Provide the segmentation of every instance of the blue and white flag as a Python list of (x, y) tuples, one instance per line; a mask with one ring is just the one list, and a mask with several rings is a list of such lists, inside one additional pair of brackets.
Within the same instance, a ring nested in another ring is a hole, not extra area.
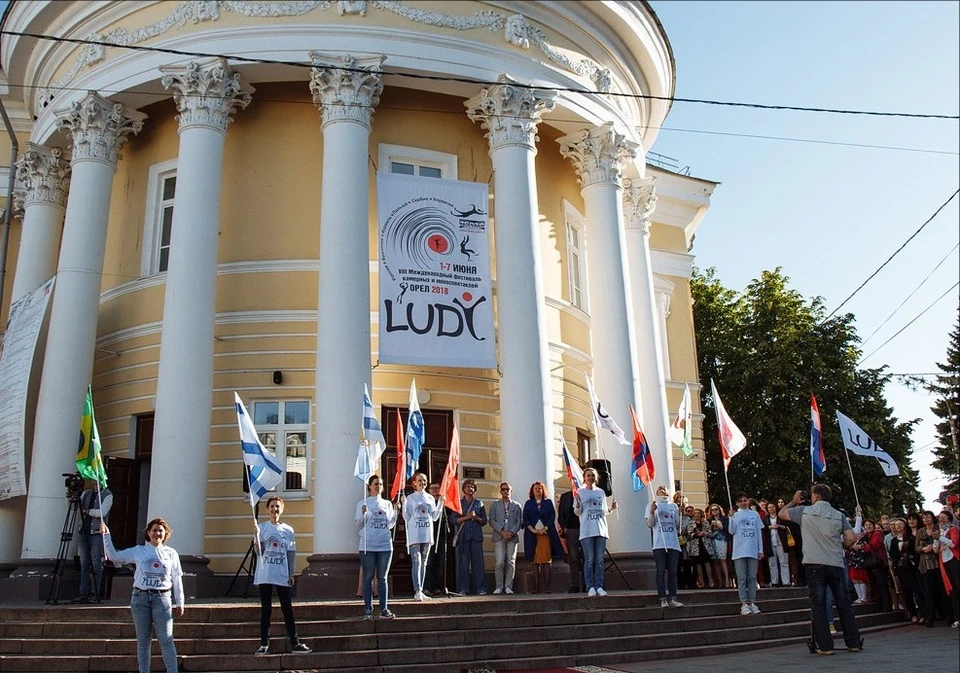
[(278, 486), (281, 482), (284, 469), (282, 465), (275, 456), (264, 447), (260, 441), (255, 427), (244, 406), (239, 396), (235, 391), (235, 403), (237, 412), (243, 461), (248, 471), (251, 500), (251, 504), (255, 504), (266, 494)]
[(360, 481), (365, 481), (377, 471), (381, 456), (386, 446), (386, 442), (382, 432), (380, 424), (375, 414), (367, 385), (364, 383), (363, 413), (361, 437), (354, 474)]
[(409, 401), (409, 412), (405, 439), (406, 465), (405, 479), (409, 480), (416, 473), (425, 439), (424, 419), (420, 409), (414, 379), (411, 383)]

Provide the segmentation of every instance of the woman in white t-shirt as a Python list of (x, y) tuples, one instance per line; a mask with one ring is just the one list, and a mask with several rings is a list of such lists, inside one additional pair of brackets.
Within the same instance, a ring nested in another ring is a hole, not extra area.
[(258, 586), (261, 604), (260, 623), (260, 638), (261, 644), (255, 655), (262, 656), (269, 652), (269, 635), (272, 607), (272, 596), (275, 588), (279, 602), (293, 653), (310, 653), (310, 648), (299, 641), (292, 609), (291, 590), (294, 580), (296, 550), (294, 529), (287, 524), (279, 522), (284, 509), (284, 501), (278, 496), (272, 496), (267, 501), (267, 508), (270, 520), (255, 526), (255, 549), (259, 555), (254, 576), (254, 584)]
[(173, 531), (162, 518), (155, 518), (148, 523), (144, 532), (146, 544), (119, 551), (114, 548), (107, 525), (101, 524), (100, 531), (104, 538), (104, 549), (106, 557), (118, 565), (131, 564), (135, 566), (131, 607), (137, 638), (137, 657), (139, 673), (149, 673), (151, 668), (151, 650), (152, 632), (155, 630), (167, 673), (178, 673), (177, 656), (173, 635), (173, 614), (179, 617), (184, 614), (184, 597), (182, 581), (182, 570), (178, 553), (172, 548), (165, 545)]
[(359, 552), (363, 577), (364, 620), (372, 619), (372, 583), (375, 575), (378, 583), (380, 618), (391, 619), (396, 616), (388, 609), (388, 588), (387, 577), (392, 559), (393, 541), (390, 531), (396, 524), (397, 513), (391, 502), (381, 497), (382, 483), (380, 476), (372, 475), (367, 482), (367, 496), (357, 504), (355, 518), (356, 527), (359, 532)]
[(580, 541), (583, 552), (585, 583), (588, 588), (587, 597), (607, 596), (604, 586), (604, 556), (608, 534), (606, 515), (618, 507), (615, 499), (608, 509), (605, 492), (597, 486), (598, 473), (592, 468), (588, 468), (583, 471), (585, 485), (578, 489), (574, 502), (574, 511), (580, 519)]
[(406, 527), (406, 541), (411, 560), (411, 571), (414, 593), (414, 600), (419, 602), (427, 599), (423, 592), (429, 552), (433, 540), (434, 522), (438, 521), (443, 512), (443, 495), (437, 500), (425, 491), (428, 481), (426, 475), (417, 472), (411, 481), (415, 491), (408, 496), (401, 496), (401, 505)]
[(681, 551), (678, 532), (680, 521), (680, 511), (678, 505), (671, 500), (666, 487), (661, 485), (657, 488), (654, 501), (647, 505), (644, 516), (647, 526), (653, 531), (652, 551), (655, 561), (658, 596), (661, 608), (684, 606), (678, 599), (678, 585), (677, 574)]

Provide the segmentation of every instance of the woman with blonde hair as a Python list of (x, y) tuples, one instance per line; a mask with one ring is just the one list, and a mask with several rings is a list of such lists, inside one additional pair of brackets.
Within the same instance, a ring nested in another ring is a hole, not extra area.
[(728, 519), (724, 514), (722, 507), (718, 504), (712, 502), (707, 509), (707, 524), (708, 530), (713, 539), (713, 553), (711, 559), (711, 563), (719, 588), (732, 588), (731, 578), (728, 559), (730, 538), (728, 532)]

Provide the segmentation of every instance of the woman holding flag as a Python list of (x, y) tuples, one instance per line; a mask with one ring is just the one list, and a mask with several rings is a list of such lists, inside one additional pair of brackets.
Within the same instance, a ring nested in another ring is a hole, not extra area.
[(679, 531), (680, 511), (678, 506), (670, 500), (666, 487), (661, 485), (657, 488), (654, 501), (649, 504), (644, 515), (647, 526), (653, 530), (652, 552), (655, 560), (657, 589), (661, 608), (684, 606), (677, 600), (678, 587), (677, 572), (681, 550), (679, 540)]
[(407, 545), (411, 560), (411, 571), (414, 593), (414, 601), (420, 602), (428, 598), (424, 595), (423, 590), (426, 574), (429, 551), (433, 541), (434, 522), (439, 520), (443, 512), (443, 495), (437, 501), (425, 490), (428, 482), (426, 475), (419, 472), (411, 478), (415, 491), (408, 496), (401, 496), (401, 506), (406, 526)]
[(359, 550), (363, 579), (364, 620), (372, 619), (372, 583), (375, 575), (378, 581), (380, 618), (392, 619), (396, 616), (388, 609), (388, 588), (387, 577), (392, 559), (393, 541), (390, 531), (395, 525), (397, 520), (397, 513), (391, 502), (382, 498), (382, 479), (375, 474), (367, 479), (367, 497), (359, 502), (356, 509), (355, 523), (359, 534)]
[(613, 500), (608, 509), (605, 492), (597, 486), (598, 473), (592, 468), (588, 468), (583, 471), (585, 485), (578, 489), (574, 504), (574, 511), (580, 519), (580, 540), (583, 550), (585, 582), (588, 589), (587, 593), (588, 597), (607, 596), (604, 586), (604, 556), (607, 540), (609, 536), (606, 515), (617, 508), (617, 501)]

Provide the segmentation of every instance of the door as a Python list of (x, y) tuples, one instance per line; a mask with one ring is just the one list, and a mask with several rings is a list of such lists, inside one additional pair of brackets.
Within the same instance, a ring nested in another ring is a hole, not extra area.
[(141, 543), (142, 541), (138, 524), (140, 473), (140, 461), (136, 459), (110, 457), (107, 462), (108, 487), (113, 495), (113, 504), (108, 517), (108, 523), (114, 544), (117, 549), (124, 549)]

